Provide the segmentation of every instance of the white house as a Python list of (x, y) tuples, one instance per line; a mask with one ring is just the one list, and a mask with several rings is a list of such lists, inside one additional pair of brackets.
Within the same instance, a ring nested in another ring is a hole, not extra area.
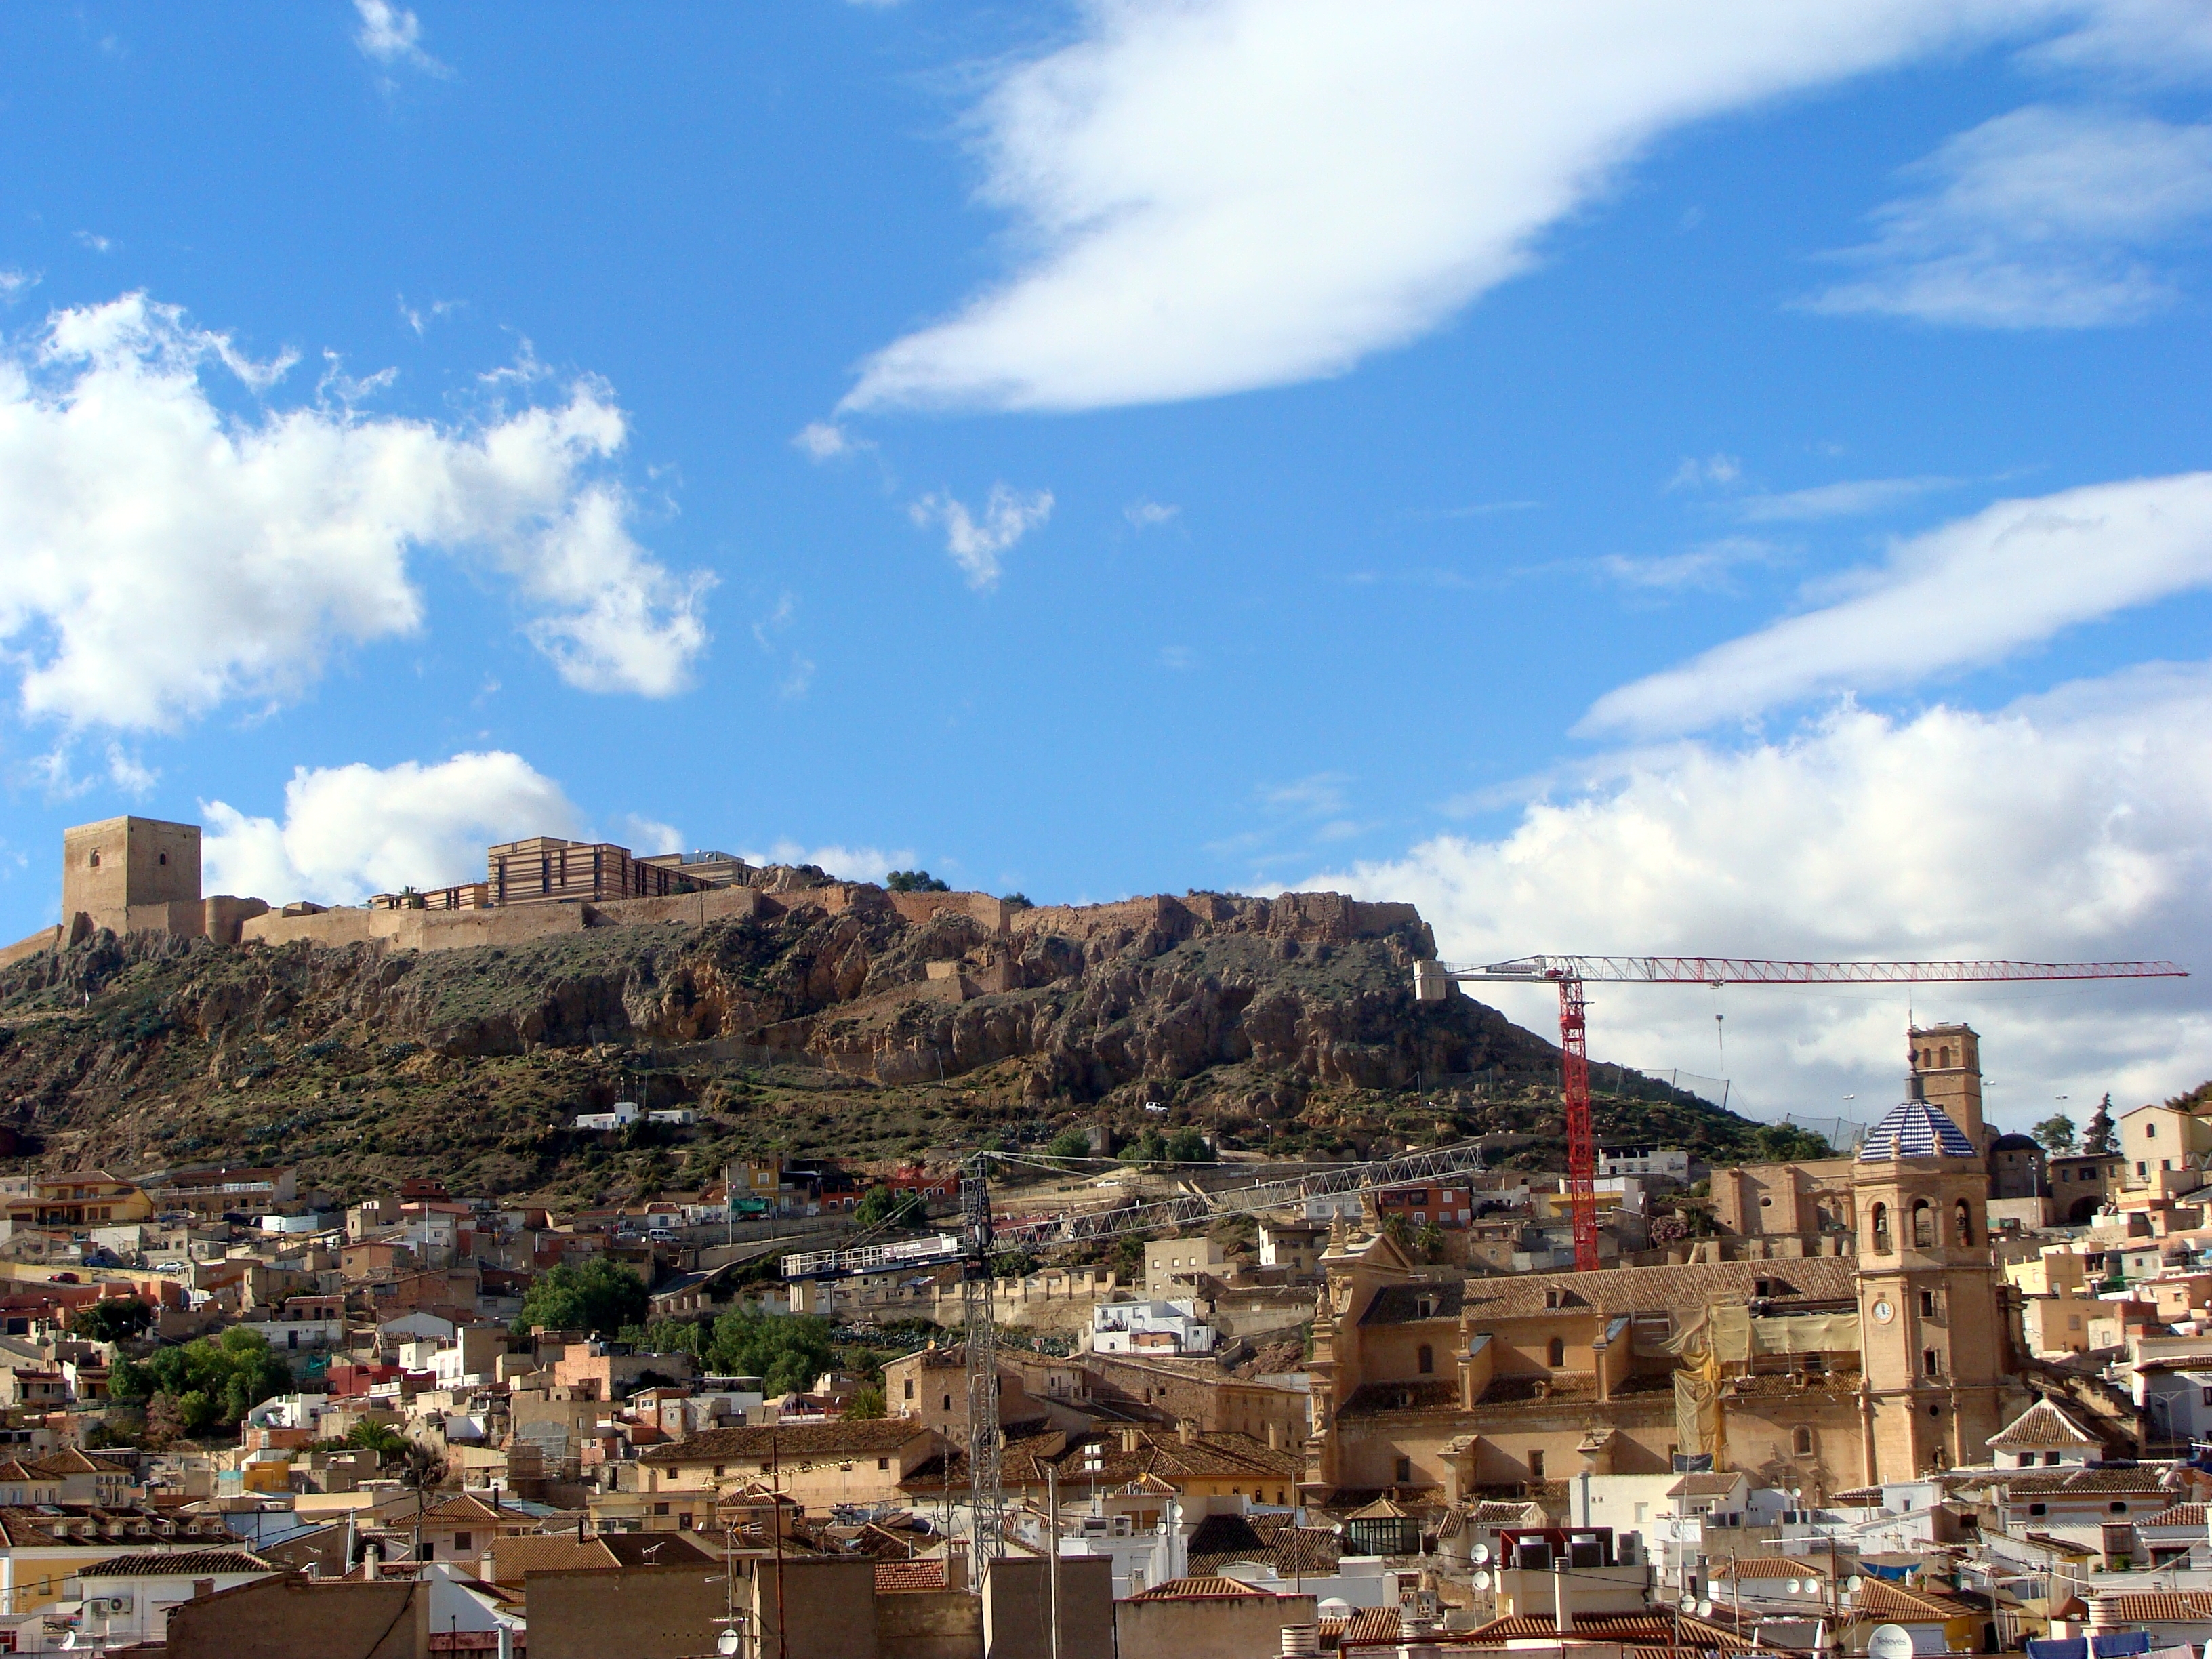
[(82, 1598), (82, 1632), (106, 1649), (165, 1641), (169, 1611), (179, 1603), (276, 1575), (285, 1570), (240, 1547), (195, 1551), (140, 1552), (111, 1557), (82, 1569), (66, 1586), (70, 1598)]
[(1597, 1173), (1605, 1177), (1635, 1176), (1662, 1178), (1688, 1183), (1691, 1159), (1685, 1149), (1642, 1146), (1600, 1150)]
[(1309, 1195), (1302, 1200), (1304, 1218), (1310, 1222), (1326, 1223), (1338, 1219), (1356, 1223), (1363, 1219), (1365, 1212), (1364, 1196), (1355, 1192)]
[(1093, 1352), (1171, 1357), (1212, 1352), (1217, 1333), (1199, 1317), (1194, 1302), (1186, 1301), (1109, 1303), (1093, 1309), (1090, 1347)]
[(617, 1130), (638, 1121), (643, 1114), (636, 1102), (617, 1101), (610, 1111), (579, 1114), (574, 1120), (574, 1127), (579, 1129), (601, 1131)]

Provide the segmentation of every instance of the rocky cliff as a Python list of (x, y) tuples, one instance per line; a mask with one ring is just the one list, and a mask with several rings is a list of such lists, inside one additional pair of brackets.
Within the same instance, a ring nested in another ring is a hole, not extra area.
[[(1069, 1126), (1199, 1123), (1226, 1146), (1353, 1149), (1487, 1127), (1539, 1130), (1556, 1110), (1556, 1050), (1470, 998), (1416, 1003), (1410, 968), (1434, 943), (1412, 907), (1364, 904), (1337, 895), (1162, 896), (1081, 908), (947, 905), (931, 915), (876, 888), (788, 884), (763, 915), (703, 926), (600, 926), (520, 946), (414, 952), (373, 945), (246, 947), (106, 933), (0, 969), (0, 1126), (15, 1157), (48, 1168), (279, 1159), (301, 1164), (305, 1180), (344, 1194), (380, 1188), (398, 1173), (435, 1172), (467, 1188), (606, 1196), (710, 1176), (726, 1156), (769, 1148), (884, 1158), (943, 1153), (987, 1137), (1031, 1144)], [(1651, 1086), (1646, 1101), (1613, 1103), (1622, 1133), (1652, 1126), (1714, 1147), (1733, 1145), (1750, 1126)], [(573, 1132), (570, 1119), (620, 1097), (694, 1109), (697, 1125), (605, 1136)]]

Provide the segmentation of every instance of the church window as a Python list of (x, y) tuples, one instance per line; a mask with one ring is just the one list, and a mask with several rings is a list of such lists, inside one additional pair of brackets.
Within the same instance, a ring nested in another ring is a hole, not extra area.
[(1432, 1374), (1434, 1370), (1433, 1349), (1429, 1344), (1419, 1345), (1417, 1353), (1417, 1370), (1424, 1375)]
[(1924, 1290), (1920, 1292), (1920, 1313), (1924, 1317), (1935, 1317), (1937, 1312), (1936, 1292)]
[(1953, 1050), (1947, 1045), (1942, 1050), (1941, 1066), (1946, 1069), (1953, 1065)]
[(1530, 1478), (1539, 1480), (1545, 1478), (1545, 1452), (1540, 1449), (1531, 1449), (1527, 1455)]
[(1926, 1375), (1931, 1377), (1941, 1376), (1941, 1356), (1938, 1350), (1931, 1348), (1923, 1352), (1923, 1370)]
[(1888, 1209), (1886, 1204), (1877, 1202), (1873, 1206), (1871, 1214), (1871, 1230), (1875, 1254), (1889, 1254), (1892, 1249)]
[(167, 855), (165, 852), (158, 854), (158, 863), (162, 866), (166, 866), (168, 861)]
[(1962, 1247), (1971, 1247), (1973, 1243), (1972, 1212), (1969, 1200), (1962, 1199), (1957, 1202), (1955, 1212), (1956, 1243)]
[(1565, 1361), (1565, 1346), (1563, 1339), (1554, 1336), (1548, 1342), (1547, 1351), (1547, 1364), (1553, 1368), (1563, 1367)]
[(1814, 1439), (1813, 1428), (1807, 1425), (1799, 1425), (1793, 1430), (1793, 1455), (1802, 1457), (1813, 1455), (1814, 1451)]
[(1409, 1458), (1401, 1456), (1395, 1460), (1394, 1478), (1400, 1486), (1411, 1484), (1413, 1478), (1412, 1465)]
[(2143, 1130), (2143, 1138), (2148, 1140), (2154, 1139), (2156, 1125), (2154, 1121), (2145, 1123)]
[(1915, 1202), (1911, 1211), (1913, 1245), (1917, 1249), (1933, 1249), (1936, 1243), (1934, 1209), (1925, 1199)]

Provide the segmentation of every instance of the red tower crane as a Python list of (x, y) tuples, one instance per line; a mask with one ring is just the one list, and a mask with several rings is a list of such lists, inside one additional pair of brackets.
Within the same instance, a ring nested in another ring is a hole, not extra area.
[(1537, 956), (1486, 965), (1420, 962), (1415, 966), (1415, 993), (1423, 1000), (1438, 1000), (1448, 994), (1448, 981), (1553, 983), (1559, 988), (1564, 1109), (1568, 1149), (1568, 1188), (1577, 1271), (1595, 1270), (1598, 1265), (1595, 1195), (1595, 1152), (1589, 1083), (1586, 981), (1664, 984), (1964, 983), (2015, 981), (2080, 981), (2187, 976), (2185, 969), (2169, 961), (2048, 963), (2005, 961), (1824, 962), (1696, 957)]

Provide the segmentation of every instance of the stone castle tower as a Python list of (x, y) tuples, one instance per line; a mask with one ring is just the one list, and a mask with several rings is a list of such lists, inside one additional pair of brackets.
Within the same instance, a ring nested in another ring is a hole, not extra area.
[(202, 903), (201, 831), (198, 826), (125, 816), (69, 829), (64, 832), (61, 923), (67, 939), (104, 927), (121, 935), (138, 926), (173, 932), (166, 910), (170, 904), (197, 908)]
[[(1934, 1469), (1982, 1462), (1987, 1441), (2013, 1415), (2020, 1385), (2010, 1378), (2010, 1349), (1987, 1232), (1988, 1176), (1983, 1152), (1942, 1107), (1923, 1097), (1918, 1054), (1933, 1039), (1940, 1057), (1943, 1036), (1915, 1030), (1915, 1067), (1911, 1097), (1873, 1128), (1852, 1165), (1863, 1356), (1862, 1410), (1872, 1480), (1909, 1480)], [(1970, 1069), (1976, 1060), (1968, 1032), (1962, 1053)], [(1972, 1094), (1978, 1127), (1978, 1076)]]

